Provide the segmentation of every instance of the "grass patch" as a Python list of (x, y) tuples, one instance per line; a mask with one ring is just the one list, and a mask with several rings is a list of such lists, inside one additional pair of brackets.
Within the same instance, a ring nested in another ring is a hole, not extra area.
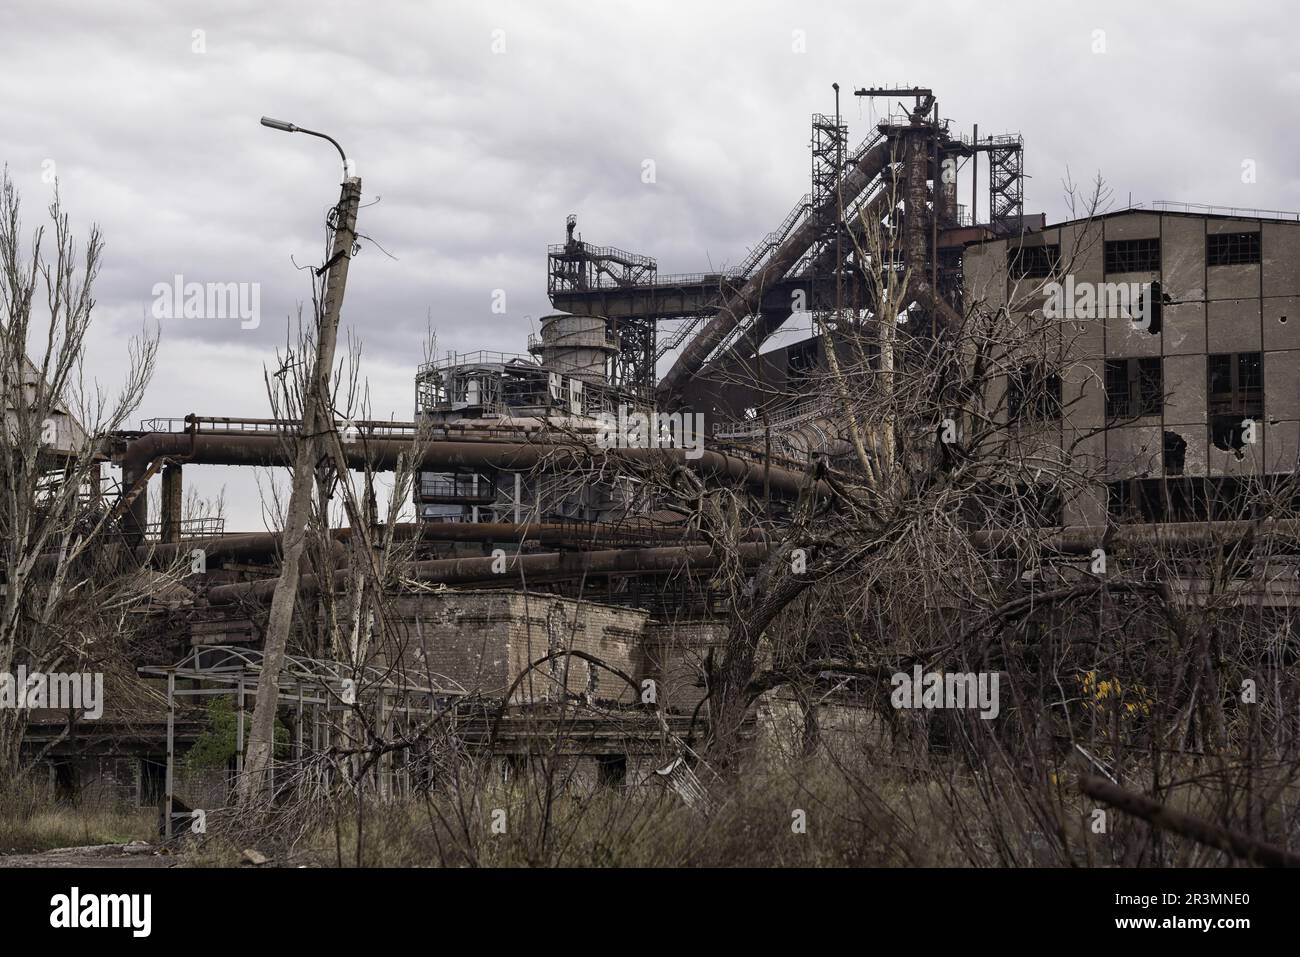
[(156, 838), (157, 812), (150, 808), (85, 808), (51, 804), (34, 793), (26, 791), (0, 792), (0, 854), (34, 853), (61, 848), (103, 844), (119, 844), (139, 840), (152, 840)]

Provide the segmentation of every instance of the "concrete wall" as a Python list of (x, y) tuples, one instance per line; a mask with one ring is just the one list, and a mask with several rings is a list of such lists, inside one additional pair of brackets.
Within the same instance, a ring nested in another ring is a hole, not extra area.
[(659, 705), (665, 711), (680, 714), (692, 714), (704, 697), (704, 665), (710, 650), (719, 646), (726, 635), (726, 622), (691, 622), (687, 623), (653, 623), (647, 627), (645, 646), (648, 675), (657, 681)]
[[(1063, 226), (1026, 239), (1026, 244), (1058, 243), (1062, 268), (1078, 282), (1159, 282), (1172, 302), (1164, 306), (1160, 331), (1154, 334), (1137, 329), (1124, 317), (1088, 320), (1060, 320), (1061, 344), (1067, 364), (1076, 364), (1063, 379), (1063, 399), (1070, 405), (1060, 430), (1065, 443), (1104, 425), (1104, 359), (1161, 356), (1166, 397), (1162, 413), (1106, 430), (1105, 435), (1083, 441), (1077, 453), (1082, 470), (1103, 462), (1109, 479), (1164, 474), (1163, 433), (1175, 432), (1187, 443), (1182, 474), (1193, 477), (1285, 473), (1295, 469), (1300, 438), (1300, 222), (1240, 219), (1135, 211)], [(1263, 352), (1265, 414), (1257, 429), (1257, 441), (1240, 455), (1215, 448), (1209, 438), (1206, 386), (1207, 353)], [(1007, 304), (1012, 290), (1020, 300), (1030, 297), (1024, 312), (1042, 307), (1044, 299), (1033, 287), (1048, 280), (1023, 279), (1015, 288), (1005, 277), (1001, 286), (995, 277), (1006, 274), (1007, 240), (970, 246), (964, 259), (969, 295), (981, 297), (993, 308)], [(1104, 247), (1109, 240), (1153, 238), (1161, 241), (1161, 269), (1150, 273), (1104, 273)], [(1261, 264), (1209, 266), (1206, 261), (1207, 235), (1238, 232), (1261, 233)], [(1099, 501), (1070, 502), (1066, 522), (1095, 522), (1102, 518)]]
[(572, 694), (592, 693), (596, 699), (630, 704), (639, 700), (642, 681), (654, 679), (659, 707), (675, 713), (689, 714), (703, 697), (702, 668), (709, 649), (722, 640), (726, 625), (714, 622), (669, 623), (651, 620), (645, 610), (570, 599), (551, 595), (500, 590), (451, 590), (441, 593), (402, 597), (395, 602), (396, 616), (406, 636), (405, 664), (424, 662), (433, 671), (489, 696), (502, 694), (533, 662), (560, 648), (588, 653), (627, 675), (638, 685), (635, 689), (609, 670), (596, 666), (594, 674), (586, 661), (576, 658), (560, 659), (536, 669), (515, 693), (517, 703), (552, 699), (562, 685)]
[[(465, 689), (491, 696), (501, 695), (537, 660), (558, 649), (586, 652), (639, 681), (644, 671), (642, 636), (647, 612), (542, 594), (530, 594), (501, 590), (470, 590), (404, 597), (396, 602), (397, 619), (406, 631), (411, 655), (435, 672), (459, 682)], [(633, 688), (615, 674), (577, 658), (566, 658), (539, 666), (516, 692), (516, 702), (551, 698), (563, 687), (573, 694), (591, 693), (596, 699), (629, 703), (636, 697)]]

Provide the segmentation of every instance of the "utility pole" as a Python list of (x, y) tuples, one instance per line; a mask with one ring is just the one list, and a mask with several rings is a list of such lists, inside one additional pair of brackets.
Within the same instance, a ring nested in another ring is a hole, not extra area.
[[(278, 681), (283, 664), (297, 596), (301, 562), (306, 545), (316, 464), (330, 451), (326, 441), (335, 426), (329, 395), (339, 322), (349, 264), (356, 237), (356, 222), (361, 192), (361, 179), (347, 175), (348, 168), (345, 156), (343, 182), (335, 220), (335, 229), (330, 255), (322, 269), (327, 271), (316, 339), (316, 355), (306, 380), (301, 429), (297, 443), (291, 491), (282, 539), (281, 571), (272, 599), (243, 775), (238, 783), (240, 799), (246, 800), (270, 788), (268, 771), (273, 755), (275, 718), (278, 705)], [(264, 125), (284, 129), (290, 125), (264, 121)]]
[(842, 284), (844, 251), (842, 245), (842, 241), (845, 230), (851, 226), (846, 219), (846, 213), (843, 203), (843, 192), (842, 185), (845, 172), (845, 140), (840, 108), (840, 88), (838, 82), (834, 82), (836, 143), (835, 166), (836, 189), (835, 282), (835, 323), (837, 331), (843, 334), (843, 288)]

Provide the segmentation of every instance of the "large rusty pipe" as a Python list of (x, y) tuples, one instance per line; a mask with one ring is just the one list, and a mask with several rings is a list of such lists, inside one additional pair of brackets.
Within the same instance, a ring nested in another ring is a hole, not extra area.
[[(709, 545), (619, 549), (506, 556), (504, 573), (499, 571), (501, 559), (489, 557), (434, 560), (412, 563), (403, 569), (404, 578), (425, 582), (460, 585), (471, 584), (510, 584), (579, 578), (584, 576), (612, 574), (655, 574), (688, 570), (712, 570), (721, 563)], [(227, 604), (239, 601), (266, 601), (274, 592), (278, 580), (270, 579), (262, 581), (237, 583), (214, 586), (206, 594), (209, 604)], [(760, 561), (768, 554), (769, 546), (761, 543), (743, 543), (735, 547), (736, 557), (747, 564)], [(313, 574), (300, 578), (300, 592), (309, 597), (319, 591), (319, 578)], [(341, 571), (334, 574), (334, 587), (344, 587), (348, 573)]]
[[(1191, 546), (1238, 542), (1251, 533), (1262, 543), (1300, 543), (1300, 520), (1287, 519), (1270, 521), (1228, 520), (1214, 522), (1160, 523), (1108, 526), (1072, 526), (1014, 531), (989, 529), (970, 532), (972, 544), (986, 550), (1033, 547), (1052, 552), (1085, 555), (1102, 546), (1114, 551), (1143, 546)], [(503, 542), (534, 541), (546, 544), (595, 544), (633, 537), (679, 541), (699, 540), (694, 534), (677, 525), (630, 527), (598, 522), (585, 527), (561, 523), (455, 523), (398, 523), (392, 531), (401, 540), (413, 536), (426, 541), (465, 542)], [(207, 558), (247, 558), (272, 556), (279, 547), (279, 532), (258, 532), (185, 540), (180, 543), (139, 546), (135, 551), (142, 559), (152, 555), (168, 560), (196, 549), (204, 549)], [(335, 550), (342, 557), (341, 544), (353, 534), (350, 527), (331, 530), (339, 544)]]
[(744, 284), (741, 290), (729, 297), (709, 323), (691, 339), (658, 385), (660, 397), (670, 397), (701, 369), (712, 351), (732, 329), (756, 308), (764, 290), (781, 278), (798, 260), (816, 239), (817, 225), (828, 216), (838, 219), (840, 204), (849, 205), (863, 192), (891, 160), (892, 139), (886, 138), (865, 153), (841, 181), (822, 209), (807, 217), (774, 252), (764, 267)]
[[(789, 318), (789, 314), (783, 310), (778, 312), (764, 311), (753, 323), (727, 350), (724, 355), (718, 357), (710, 364), (710, 368), (725, 369), (733, 364), (746, 364), (757, 355), (760, 348)], [(895, 196), (893, 190), (887, 185), (872, 197), (848, 225), (860, 244), (870, 252), (870, 244), (865, 235), (869, 223), (879, 225)], [(814, 272), (825, 273), (834, 267), (834, 248), (828, 250), (814, 267)]]
[[(697, 540), (699, 536), (678, 525), (660, 525), (622, 526), (611, 523), (570, 524), (560, 523), (408, 522), (383, 527), (397, 539), (402, 540), (414, 537), (424, 541), (453, 542), (507, 542), (530, 541), (579, 545), (640, 538), (669, 541)], [(254, 532), (188, 539), (176, 544), (159, 544), (136, 547), (136, 554), (143, 559), (152, 555), (166, 561), (174, 559), (178, 553), (188, 555), (193, 549), (202, 549), (207, 559), (268, 557), (278, 552), (281, 536), (280, 532)], [(343, 527), (330, 530), (336, 541), (335, 552), (342, 556), (342, 543), (352, 537), (353, 528)]]
[[(641, 539), (679, 542), (700, 540), (700, 536), (679, 525), (664, 524), (642, 525), (620, 525), (612, 523), (537, 523), (407, 522), (385, 527), (398, 541), (414, 537), (423, 541), (446, 542), (488, 542), (515, 543), (524, 541), (566, 545), (613, 544)], [(281, 533), (264, 531), (191, 538), (175, 543), (151, 543), (134, 546), (135, 557), (142, 562), (152, 560), (168, 563), (180, 557), (189, 558), (193, 550), (202, 550), (207, 562), (217, 559), (240, 560), (274, 558), (280, 549)], [(333, 528), (333, 553), (339, 561), (346, 559), (343, 543), (352, 537), (353, 528)], [(56, 551), (37, 558), (35, 568), (42, 570), (55, 567), (59, 558)], [(104, 545), (105, 552), (117, 552), (124, 546), (114, 543)]]
[[(395, 470), (399, 456), (412, 457), (415, 469), (436, 470), (487, 468), (527, 471), (550, 457), (562, 465), (582, 466), (603, 453), (614, 459), (635, 462), (665, 461), (695, 469), (705, 476), (740, 482), (754, 488), (762, 488), (766, 480), (775, 494), (793, 499), (810, 481), (805, 475), (779, 466), (771, 466), (708, 450), (691, 459), (684, 448), (648, 449), (626, 448), (599, 450), (578, 443), (429, 440), (417, 448), (411, 441), (402, 439), (365, 439), (343, 446), (349, 467), (382, 471)], [(288, 466), (285, 437), (278, 435), (215, 435), (196, 433), (154, 432), (128, 440), (120, 462), (126, 474), (142, 474), (147, 464), (161, 456), (176, 457), (187, 463), (256, 466)], [(829, 487), (819, 482), (815, 493), (823, 497), (830, 495)]]
[(1228, 520), (1209, 522), (1159, 523), (1102, 526), (1079, 525), (1037, 530), (1027, 529), (1015, 530), (987, 529), (971, 533), (971, 541), (982, 550), (1022, 550), (1029, 548), (1075, 555), (1088, 555), (1100, 547), (1114, 553), (1145, 547), (1175, 548), (1232, 545), (1252, 535), (1259, 544), (1300, 546), (1300, 520), (1283, 519), (1270, 521)]

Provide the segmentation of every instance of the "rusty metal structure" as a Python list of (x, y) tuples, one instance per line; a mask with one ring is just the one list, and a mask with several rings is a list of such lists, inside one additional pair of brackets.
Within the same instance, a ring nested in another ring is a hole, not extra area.
[[(592, 483), (559, 493), (531, 475), (544, 462), (551, 475), (582, 464), (602, 421), (623, 410), (700, 409), (711, 423), (710, 448), (695, 458), (681, 449), (616, 449), (610, 453), (631, 461), (669, 456), (709, 481), (726, 482), (763, 496), (776, 511), (806, 488), (809, 458), (834, 448), (834, 430), (817, 395), (784, 388), (822, 362), (817, 334), (766, 357), (760, 350), (792, 316), (810, 317), (818, 329), (873, 307), (862, 269), (877, 231), (892, 231), (890, 268), (909, 274), (907, 321), (936, 334), (961, 308), (962, 252), (971, 241), (1023, 233), (1023, 143), (1017, 134), (985, 138), (954, 133), (930, 88), (862, 87), (854, 96), (887, 102), (890, 106), (855, 147), (843, 118), (836, 84), (834, 112), (812, 115), (809, 189), (732, 270), (678, 275), (661, 274), (653, 257), (584, 241), (571, 214), (563, 241), (547, 250), (547, 292), (558, 313), (545, 318), (525, 353), (450, 354), (421, 366), (416, 376), (415, 418), (408, 422), (348, 422), (345, 459), (353, 469), (389, 470), (408, 455), (420, 471), (414, 492), (418, 523), (392, 533), (418, 535), (429, 581), (481, 581), (457, 563), (466, 551), (505, 543), (553, 581), (586, 576), (599, 566), (563, 560), (564, 555), (616, 544), (632, 557), (606, 561), (618, 573), (644, 572), (648, 580), (690, 567), (691, 537), (625, 487)], [(126, 546), (176, 548), (201, 540), (215, 560), (214, 604), (224, 595), (261, 594), (246, 569), (274, 565), (275, 536), (223, 534), (225, 530), (182, 520), (184, 467), (211, 464), (253, 466), (288, 465), (297, 423), (193, 415), (145, 421), (139, 431), (115, 435), (110, 453), (122, 470), (122, 486), (110, 500)], [(979, 154), (988, 156), (987, 223), (974, 221)], [(758, 448), (753, 413), (759, 407), (782, 435), (775, 447)], [(968, 210), (957, 204), (956, 171), (971, 162), (972, 202)], [(162, 476), (162, 515), (151, 518), (145, 489), (154, 475)], [(242, 572), (223, 576), (225, 564)]]
[[(810, 461), (837, 441), (815, 393), (764, 411), (784, 432), (778, 445), (763, 447), (746, 412), (769, 402), (762, 348), (795, 312), (833, 330), (848, 312), (873, 308), (860, 261), (878, 230), (894, 230), (900, 251), (890, 267), (911, 274), (909, 321), (937, 330), (961, 308), (961, 259), (965, 243), (1023, 229), (1019, 138), (982, 141), (952, 133), (930, 89), (857, 89), (856, 96), (911, 101), (883, 118), (854, 146), (841, 113), (837, 85), (835, 110), (811, 117), (809, 189), (733, 269), (678, 275), (661, 275), (655, 258), (583, 240), (574, 214), (566, 220), (564, 241), (547, 249), (547, 293), (555, 309), (521, 352), (450, 353), (417, 369), (412, 421), (338, 421), (348, 467), (370, 471), (394, 470), (402, 458), (414, 464), (416, 521), (374, 531), (411, 542), (415, 558), (403, 569), (403, 588), (521, 589), (648, 615), (658, 626), (700, 628), (726, 619), (726, 598), (709, 581), (720, 562), (717, 550), (662, 502), (645, 499), (632, 484), (587, 475), (601, 423), (621, 414), (699, 409), (711, 424), (709, 448), (608, 448), (614, 460), (673, 464), (760, 502), (775, 520), (801, 495), (828, 496), (829, 488), (809, 475)], [(171, 723), (178, 696), (234, 688), (241, 699), (256, 674), (259, 624), (276, 582), (280, 536), (269, 533), (230, 534), (213, 523), (186, 521), (182, 513), (184, 472), (203, 465), (282, 466), (292, 465), (298, 422), (193, 415), (144, 421), (139, 430), (115, 434), (105, 452), (122, 470), (122, 482), (103, 497), (119, 537), (112, 545), (148, 563), (201, 553), (189, 617), (174, 633), (177, 666), (149, 666), (145, 674), (167, 680)], [(327, 708), (340, 669), (303, 658), (282, 680), (281, 696), (288, 708)], [(981, 225), (962, 211), (947, 172), (983, 152), (990, 156), (989, 221)], [(336, 529), (332, 549), (299, 584), (304, 607), (345, 585), (348, 529)], [(757, 532), (743, 536), (728, 560), (741, 569), (755, 567), (768, 555), (769, 543)], [(821, 360), (816, 335), (785, 350), (791, 365), (810, 373)], [(147, 487), (155, 475), (162, 480), (161, 515), (151, 516)], [(168, 801), (175, 748), (167, 738)], [(417, 683), (401, 685), (401, 694), (430, 691)], [(508, 553), (505, 575), (497, 566), (496, 551)]]
[[(571, 216), (566, 244), (548, 250), (548, 291), (554, 307), (573, 314), (602, 317), (613, 328), (638, 330), (629, 364), (638, 369), (637, 386), (647, 388), (645, 356), (649, 342), (656, 363), (673, 358), (654, 385), (660, 405), (689, 404), (723, 420), (722, 428), (735, 428), (744, 411), (764, 402), (759, 350), (793, 314), (804, 310), (823, 320), (831, 311), (872, 309), (858, 260), (869, 243), (867, 230), (893, 228), (900, 237), (896, 269), (911, 271), (909, 319), (920, 327), (939, 328), (961, 311), (961, 253), (967, 242), (1018, 233), (1027, 228), (1023, 208), (1023, 141), (1017, 134), (985, 138), (954, 133), (948, 120), (941, 118), (933, 90), (916, 87), (856, 89), (857, 97), (912, 101), (885, 115), (865, 139), (852, 149), (840, 114), (836, 84), (836, 111), (812, 117), (810, 191), (798, 200), (776, 229), (762, 238), (734, 270), (676, 275), (658, 273), (651, 258), (574, 240)], [(988, 221), (975, 223), (974, 204), (966, 211), (957, 203), (956, 170), (984, 153), (989, 157)], [(806, 341), (786, 350), (792, 358), (810, 352)], [(708, 384), (725, 379), (733, 388), (717, 389)], [(756, 385), (751, 389), (733, 387), (748, 378)], [(657, 331), (672, 324), (662, 339)]]
[[(799, 499), (828, 500), (845, 445), (838, 410), (818, 386), (837, 332), (880, 311), (866, 273), (893, 273), (904, 291), (894, 308), (910, 343), (933, 344), (967, 310), (966, 276), (1012, 270), (1048, 278), (1073, 225), (1025, 215), (1023, 137), (959, 132), (940, 112), (935, 91), (922, 87), (863, 87), (852, 95), (886, 107), (857, 143), (842, 115), (837, 84), (834, 109), (810, 117), (807, 190), (732, 269), (662, 274), (654, 257), (584, 240), (570, 214), (562, 243), (548, 246), (546, 289), (554, 309), (519, 352), (448, 353), (417, 368), (411, 421), (335, 421), (347, 467), (377, 473), (413, 464), (415, 521), (369, 528), (379, 542), (410, 544), (410, 558), (384, 592), (429, 605), (410, 612), (419, 626), (440, 625), (442, 643), (503, 616), (492, 610), (442, 607), (447, 595), (487, 595), (550, 605), (540, 615), (525, 609), (506, 623), (516, 631), (538, 626), (547, 653), (564, 646), (552, 629), (556, 602), (615, 619), (599, 639), (635, 635), (645, 653), (637, 677), (696, 671), (730, 622), (733, 596), (713, 579), (720, 566), (732, 573), (725, 589), (748, 588), (774, 546), (765, 528), (744, 530), (724, 548), (685, 518), (684, 496), (643, 496), (634, 476), (605, 474), (591, 462), (663, 466), (746, 497), (778, 527)], [(1185, 241), (1168, 272), (1202, 277), (1203, 288), (1177, 304), (1201, 309), (1207, 330), (1217, 304), (1258, 298), (1259, 323), (1217, 329), (1220, 355), (1173, 354), (1195, 399), (1154, 421), (1155, 372), (1165, 353), (1102, 356), (1094, 380), (1111, 383), (1083, 427), (1106, 432), (1107, 500), (1045, 522), (1036, 545), (1068, 563), (1105, 549), (1217, 545), (1224, 536), (1280, 541), (1294, 551), (1300, 524), (1281, 520), (1264, 527), (1220, 506), (1242, 457), (1225, 444), (1245, 415), (1264, 423), (1264, 368), (1291, 369), (1300, 358), (1300, 333), (1264, 288), (1300, 295), (1300, 282), (1260, 251), (1300, 249), (1300, 233), (1282, 237), (1279, 224), (1300, 217), (1263, 210), (1174, 209), (1160, 204), (1103, 215), (1095, 278), (1105, 282), (1111, 273), (1168, 283), (1159, 252), (1166, 235)], [(201, 554), (184, 620), (166, 620), (177, 663), (140, 669), (167, 684), (167, 802), (177, 742), (193, 743), (198, 726), (176, 701), (235, 689), (241, 725), (246, 692), (260, 669), (261, 620), (276, 586), (281, 535), (227, 532), (219, 521), (183, 518), (183, 473), (203, 465), (288, 467), (299, 435), (297, 421), (190, 415), (115, 434), (103, 451), (123, 472), (120, 486), (107, 478), (94, 492), (117, 536), (107, 547), (145, 565)], [(298, 654), (280, 680), (280, 701), (297, 715), (295, 753), (318, 744), (350, 665)], [(700, 412), (710, 423), (708, 449), (597, 447), (604, 423), (630, 412), (651, 417), (661, 412)], [(315, 627), (314, 611), (354, 582), (353, 528), (323, 531), (312, 569), (298, 582), (304, 633)], [(629, 754), (627, 726), (647, 743), (671, 728), (680, 741), (694, 730), (698, 700), (652, 714), (627, 701), (623, 731), (584, 714), (584, 731), (608, 755)], [(422, 714), (467, 688), (412, 673), (375, 681), (385, 716)], [(1300, 414), (1283, 401), (1261, 444), (1262, 475), (1293, 474)], [(1024, 543), (992, 522), (968, 533), (972, 547), (1007, 555)], [(550, 697), (529, 717), (554, 738)], [(471, 721), (469, 740), (491, 748), (499, 739)], [(664, 650), (678, 638), (696, 658), (684, 664)], [(151, 515), (147, 488), (159, 476), (161, 514)], [(496, 659), (530, 661), (503, 638)], [(1115, 424), (1112, 398), (1141, 423)], [(959, 202), (958, 176), (964, 171), (971, 190), (968, 206)], [(520, 727), (519, 754), (538, 730)], [(793, 325), (797, 341), (770, 348)], [(681, 777), (681, 758), (658, 773)]]

